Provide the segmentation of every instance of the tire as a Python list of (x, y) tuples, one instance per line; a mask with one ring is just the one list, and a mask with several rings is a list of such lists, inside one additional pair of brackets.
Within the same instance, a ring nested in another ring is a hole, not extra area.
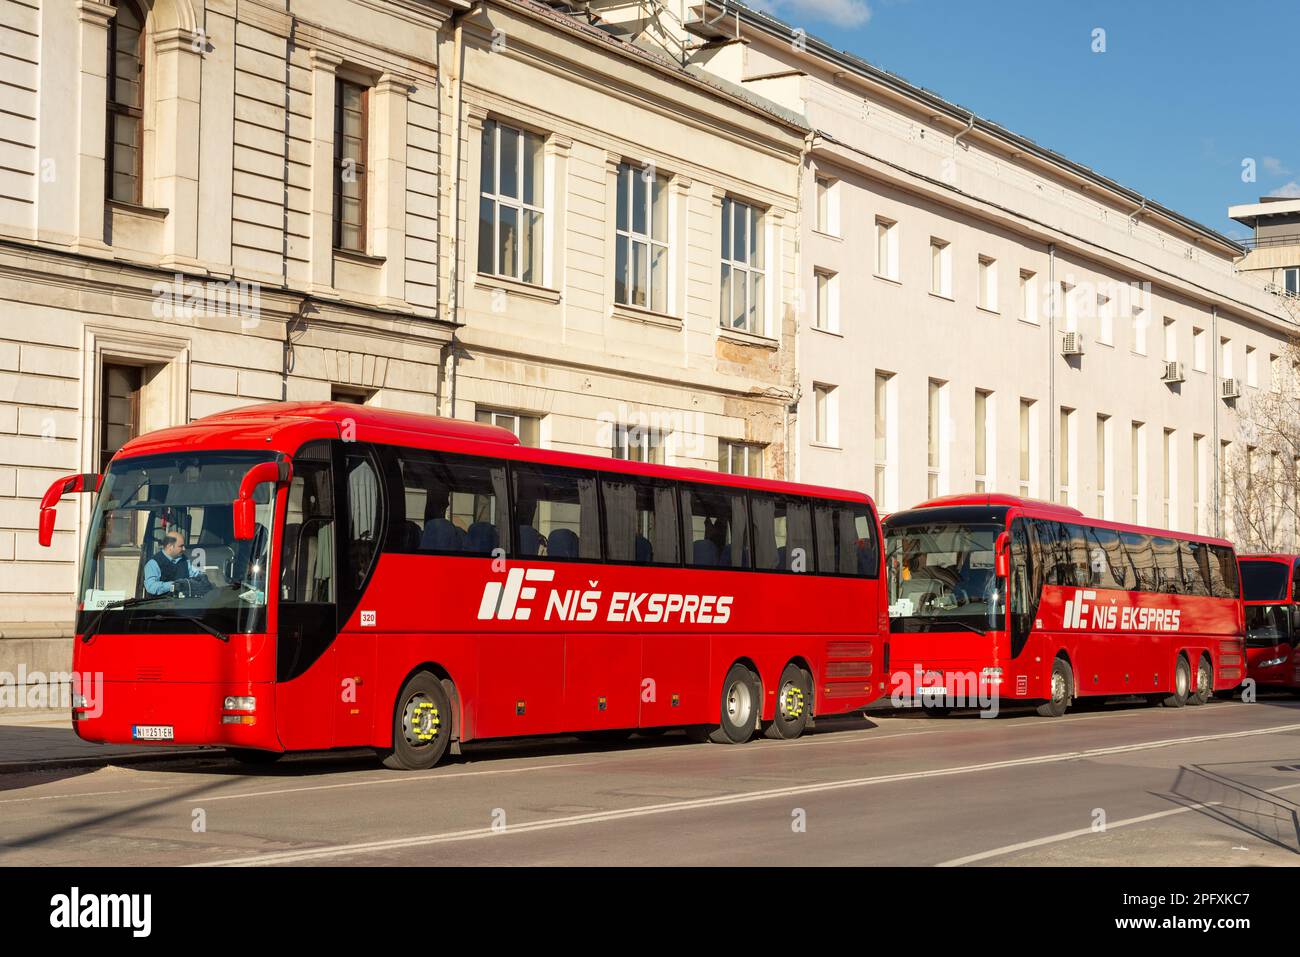
[(1208, 659), (1202, 656), (1198, 662), (1195, 682), (1187, 700), (1187, 704), (1195, 706), (1204, 705), (1214, 698), (1212, 667)]
[(380, 754), (385, 767), (396, 770), (424, 770), (434, 767), (447, 751), (451, 735), (451, 710), (446, 691), (438, 677), (428, 672), (420, 672), (409, 678), (397, 696), (393, 716), (393, 746)]
[(1191, 680), (1190, 667), (1185, 657), (1180, 655), (1176, 664), (1174, 693), (1168, 695), (1161, 701), (1165, 707), (1180, 708), (1187, 704), (1191, 691)]
[(1037, 713), (1044, 717), (1062, 717), (1070, 706), (1074, 688), (1072, 668), (1064, 658), (1059, 657), (1054, 660), (1051, 677), (1051, 693), (1052, 697), (1038, 706)]
[(755, 674), (744, 664), (736, 663), (729, 670), (724, 678), (720, 703), (720, 721), (718, 725), (706, 727), (705, 735), (710, 742), (722, 744), (742, 744), (750, 740), (755, 731), (761, 704), (760, 682)]
[(764, 734), (767, 738), (791, 740), (799, 737), (807, 728), (813, 701), (811, 682), (807, 672), (796, 664), (790, 663), (783, 669), (778, 683), (774, 719), (765, 725)]
[(237, 762), (250, 767), (272, 765), (284, 756), (283, 752), (268, 751), (255, 749), (235, 748), (225, 748), (225, 754)]

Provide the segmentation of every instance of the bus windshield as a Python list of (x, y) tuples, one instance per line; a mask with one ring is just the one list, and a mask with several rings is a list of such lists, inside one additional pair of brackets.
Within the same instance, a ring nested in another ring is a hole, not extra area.
[(111, 463), (96, 504), (82, 570), (77, 631), (84, 634), (88, 624), (97, 632), (252, 632), (264, 629), (267, 567), (274, 502), (272, 485), (262, 484), (255, 489), (255, 532), (251, 541), (234, 539), (232, 503), (238, 494), (240, 480), (251, 466), (273, 459), (269, 452), (188, 452), (123, 459)]
[(1001, 628), (1005, 615), (1005, 593), (996, 575), (995, 546), (1003, 525), (943, 522), (889, 528), (886, 537), (886, 558), (888, 571), (891, 631), (898, 632), (966, 630), (980, 632)]
[(1246, 641), (1248, 647), (1268, 647), (1292, 641), (1292, 613), (1290, 607), (1283, 605), (1249, 605), (1245, 607)]
[(1278, 561), (1256, 560), (1240, 562), (1243, 596), (1245, 601), (1261, 601), (1280, 602), (1286, 600), (1290, 569), (1288, 565)]

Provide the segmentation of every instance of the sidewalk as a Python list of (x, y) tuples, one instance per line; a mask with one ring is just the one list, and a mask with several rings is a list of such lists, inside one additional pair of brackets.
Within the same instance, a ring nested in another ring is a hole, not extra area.
[(60, 767), (101, 766), (113, 763), (130, 763), (203, 754), (207, 749), (109, 745), (94, 744), (78, 738), (72, 728), (70, 716), (61, 710), (0, 712), (0, 774)]

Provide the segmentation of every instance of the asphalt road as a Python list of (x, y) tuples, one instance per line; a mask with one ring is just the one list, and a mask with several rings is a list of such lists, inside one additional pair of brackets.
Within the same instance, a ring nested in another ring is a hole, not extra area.
[(1281, 698), (1177, 710), (1114, 704), (1052, 720), (1017, 712), (990, 719), (959, 713), (944, 719), (889, 712), (819, 723), (817, 731), (793, 742), (759, 740), (737, 747), (691, 743), (680, 733), (600, 747), (565, 738), (481, 745), (427, 773), (390, 772), (357, 754), (299, 757), (256, 772), (217, 757), (0, 775), (0, 865), (283, 865), (718, 865), (1293, 865), (1300, 862), (1300, 700)]

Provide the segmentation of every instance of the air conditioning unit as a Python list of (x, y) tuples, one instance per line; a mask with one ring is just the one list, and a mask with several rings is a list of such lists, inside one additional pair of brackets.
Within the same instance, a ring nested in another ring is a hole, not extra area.
[(1062, 356), (1081, 356), (1083, 353), (1083, 343), (1082, 336), (1076, 332), (1063, 333), (1061, 351)]
[(1221, 398), (1226, 400), (1239, 398), (1241, 394), (1239, 380), (1235, 378), (1225, 378), (1221, 380)]
[(1178, 361), (1169, 360), (1164, 362), (1164, 370), (1162, 376), (1162, 382), (1167, 383), (1181, 383), (1185, 381), (1184, 364)]

